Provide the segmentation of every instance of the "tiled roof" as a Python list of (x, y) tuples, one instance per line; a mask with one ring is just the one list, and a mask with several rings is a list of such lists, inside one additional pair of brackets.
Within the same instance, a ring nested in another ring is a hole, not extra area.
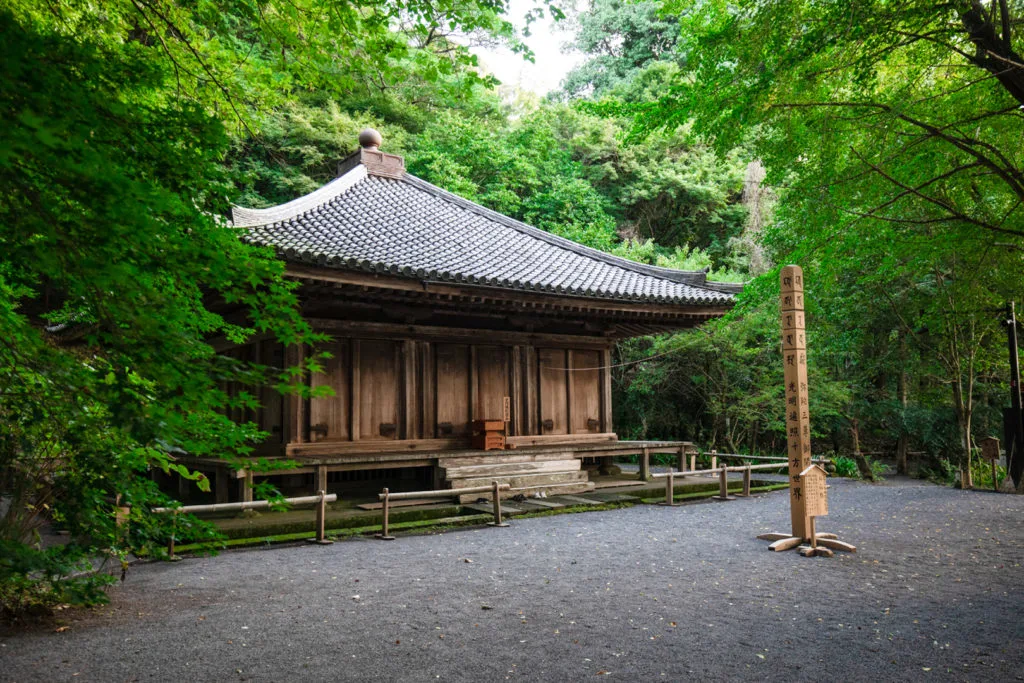
[(481, 207), (407, 174), (398, 179), (374, 175), (359, 164), (321, 189), (287, 204), (264, 210), (234, 209), (234, 226), (247, 228), (245, 239), (255, 244), (275, 247), (286, 260), (342, 269), (408, 277), (420, 280), (475, 284), (510, 289), (596, 298), (690, 305), (729, 306), (738, 287), (706, 282), (704, 272), (686, 272), (638, 264), (572, 242)]

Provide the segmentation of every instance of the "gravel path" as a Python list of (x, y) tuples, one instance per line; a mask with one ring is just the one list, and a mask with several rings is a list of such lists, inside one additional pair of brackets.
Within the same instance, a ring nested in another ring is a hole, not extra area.
[(329, 546), (278, 547), (133, 568), (106, 608), (72, 618), (68, 630), (25, 633), (0, 641), (0, 681), (272, 681), (307, 680), (386, 681), (603, 680), (767, 679), (782, 680), (1012, 680), (1024, 678), (1023, 497), (960, 491), (912, 482), (874, 486), (833, 479), (829, 518), (819, 520), (819, 531), (834, 531), (860, 550), (829, 559), (768, 552), (756, 533), (785, 530), (789, 518), (785, 491), (732, 502), (668, 508), (653, 506), (513, 521), (512, 528), (460, 530), (439, 535), (403, 537), (392, 543), (354, 539)]

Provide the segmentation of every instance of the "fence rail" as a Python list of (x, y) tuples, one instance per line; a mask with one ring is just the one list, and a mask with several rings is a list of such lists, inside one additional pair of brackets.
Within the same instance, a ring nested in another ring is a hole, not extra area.
[[(177, 559), (174, 552), (175, 548), (176, 522), (178, 515), (182, 513), (199, 513), (252, 510), (269, 508), (272, 502), (265, 500), (173, 507), (161, 507), (153, 508), (152, 512), (156, 514), (172, 514), (175, 521), (168, 544), (168, 553), (169, 559)], [(311, 541), (320, 544), (330, 544), (332, 541), (326, 539), (325, 532), (326, 504), (337, 500), (337, 494), (327, 494), (322, 489), (316, 496), (286, 498), (282, 501), (292, 505), (306, 505), (317, 504), (315, 527), (316, 537)]]
[(382, 503), (382, 531), (374, 537), (383, 540), (394, 540), (389, 531), (389, 513), (391, 501), (430, 498), (447, 498), (478, 493), (492, 493), (494, 522), (487, 523), (491, 526), (508, 527), (507, 523), (502, 523), (500, 496), (500, 492), (510, 490), (510, 484), (493, 481), (490, 486), (483, 486), (413, 492), (392, 493), (385, 487), (379, 495), (379, 499)]

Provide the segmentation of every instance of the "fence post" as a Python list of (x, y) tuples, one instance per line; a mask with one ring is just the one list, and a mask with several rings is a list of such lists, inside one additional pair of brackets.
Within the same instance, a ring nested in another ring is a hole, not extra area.
[(743, 484), (742, 497), (749, 497), (751, 494), (751, 467), (748, 465), (746, 469), (743, 472)]
[(642, 451), (640, 459), (639, 472), (639, 478), (643, 481), (650, 481), (650, 449), (645, 447)]
[(680, 446), (678, 458), (678, 471), (686, 471), (686, 446)]
[(170, 538), (168, 544), (168, 561), (179, 561), (181, 558), (175, 555), (175, 540), (178, 516), (178, 509), (172, 512), (172, 528)]
[(506, 527), (510, 525), (502, 522), (499, 488), (499, 484), (497, 480), (493, 480), (493, 507), (494, 521), (487, 524), (491, 526), (500, 527)]
[(711, 450), (711, 464), (710, 468), (713, 470), (717, 468), (717, 463), (718, 459), (716, 450)]
[(385, 488), (381, 491), (384, 496), (382, 507), (383, 516), (382, 523), (382, 533), (374, 535), (375, 537), (381, 540), (394, 540), (394, 537), (389, 535), (389, 488)]
[(675, 506), (673, 497), (674, 495), (674, 473), (670, 470), (667, 474), (666, 479), (665, 499), (662, 504), (666, 506)]
[(325, 532), (326, 510), (326, 490), (320, 489), (318, 493), (320, 498), (316, 511), (316, 535), (314, 539), (309, 539), (309, 542), (324, 545), (332, 544), (333, 541), (326, 539)]
[(721, 500), (733, 500), (728, 493), (728, 479), (727, 477), (728, 473), (727, 468), (723, 467), (719, 470), (719, 477), (720, 491), (719, 496), (715, 497)]
[(692, 453), (690, 455), (689, 462), (690, 468), (689, 466), (690, 471), (696, 470), (696, 459), (697, 455)]

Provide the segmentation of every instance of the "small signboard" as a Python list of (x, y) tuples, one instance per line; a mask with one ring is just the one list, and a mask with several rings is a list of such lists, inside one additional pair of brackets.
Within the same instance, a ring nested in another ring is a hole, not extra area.
[(503, 398), (503, 422), (510, 422), (511, 417), (510, 412), (510, 397), (507, 396)]
[(828, 516), (826, 473), (819, 465), (811, 465), (802, 471), (799, 476), (804, 500), (804, 513), (809, 517)]
[(1000, 442), (998, 438), (989, 436), (991, 437), (986, 437), (980, 441), (981, 452), (981, 456), (984, 460), (993, 461), (997, 461), (1000, 456)]

